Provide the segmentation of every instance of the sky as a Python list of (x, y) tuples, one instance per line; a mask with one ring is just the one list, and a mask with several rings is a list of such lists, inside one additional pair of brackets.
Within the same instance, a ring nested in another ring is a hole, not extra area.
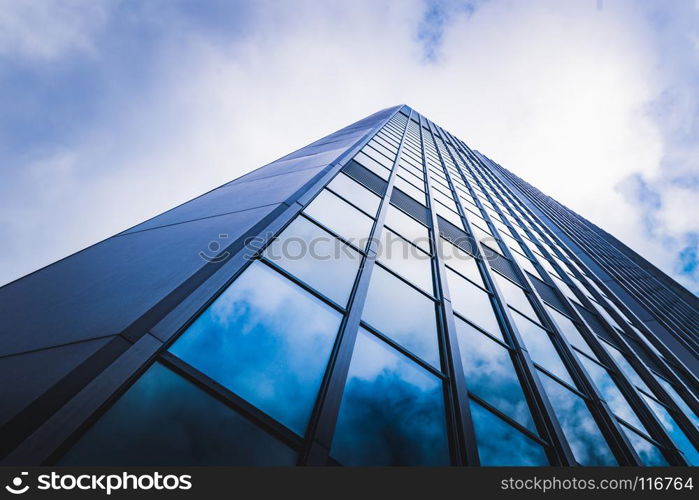
[(7, 283), (250, 171), (377, 110), (404, 102), (535, 186), (622, 240), (696, 294), (699, 290), (699, 2), (695, 0), (361, 0), (196, 1), (192, 0), (0, 0), (0, 284)]

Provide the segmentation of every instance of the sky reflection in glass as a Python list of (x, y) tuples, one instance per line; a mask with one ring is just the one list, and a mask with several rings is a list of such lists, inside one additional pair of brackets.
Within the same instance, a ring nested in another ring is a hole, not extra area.
[(302, 216), (296, 218), (264, 252), (265, 257), (342, 306), (346, 306), (361, 260), (361, 255), (356, 251)]
[(488, 294), (471, 283), (447, 267), (446, 269), (447, 280), (453, 309), (475, 324), (496, 336), (501, 337), (500, 328), (494, 313), (491, 301)]
[(359, 330), (341, 406), (330, 454), (343, 465), (449, 465), (449, 453), (446, 434), (442, 385), (440, 380), (364, 329)]
[(455, 318), (460, 352), (464, 373), (469, 390), (514, 420), (537, 434), (537, 431), (509, 353), (507, 349), (501, 346), (459, 318)]
[(373, 270), (365, 305), (362, 315), (363, 320), (402, 346), (436, 367), (439, 367), (438, 339), (437, 334), (434, 302), (381, 267), (376, 265)]
[(661, 424), (675, 444), (682, 452), (689, 464), (695, 466), (699, 466), (699, 453), (671, 415), (666, 408), (653, 399), (643, 394), (641, 395), (653, 412), (654, 412)]
[(508, 304), (535, 321), (539, 321), (537, 316), (524, 290), (507, 279), (494, 272), (493, 275), (507, 303)]
[(304, 433), (341, 319), (340, 315), (261, 262), (255, 262), (200, 316), (170, 348), (171, 352), (273, 417), (297, 433)]
[(429, 255), (416, 247), (412, 245), (387, 228), (381, 232), (380, 245), (378, 252), (378, 260), (397, 273), (426, 292), (432, 295), (433, 293), (431, 260)]
[(304, 211), (308, 215), (362, 250), (366, 248), (374, 220), (364, 214), (328, 190), (323, 190), (308, 206)]
[(60, 465), (162, 466), (207, 465), (240, 465), (251, 466), (274, 465), (295, 465), (296, 452), (253, 424), (233, 410), (162, 365), (156, 363), (144, 373), (128, 391), (96, 422), (60, 461)]
[(568, 371), (562, 361), (552, 342), (551, 338), (547, 332), (524, 316), (513, 310), (511, 315), (524, 343), (524, 347), (528, 351), (532, 361), (538, 364), (575, 388), (575, 385)]
[(621, 428), (641, 460), (642, 464), (646, 466), (667, 466), (669, 465), (662, 454), (659, 448), (643, 437), (632, 430), (621, 424)]
[(571, 345), (590, 355), (596, 359), (596, 357), (589, 346), (580, 333), (576, 325), (566, 316), (546, 304), (544, 305), (558, 328)]
[(327, 187), (373, 217), (376, 215), (381, 199), (375, 194), (345, 174), (340, 173), (329, 183)]
[(549, 463), (543, 448), (538, 444), (510, 425), (474, 401), (470, 401), (471, 415), (474, 425), (480, 462), (481, 466), (545, 466)]
[(407, 240), (429, 253), (430, 251), (429, 233), (427, 227), (403, 212), (391, 204), (390, 204), (386, 212), (385, 225)]
[(592, 466), (616, 466), (617, 462), (606, 441), (593, 418), (583, 399), (542, 373), (540, 379), (574, 455), (577, 461), (583, 465)]

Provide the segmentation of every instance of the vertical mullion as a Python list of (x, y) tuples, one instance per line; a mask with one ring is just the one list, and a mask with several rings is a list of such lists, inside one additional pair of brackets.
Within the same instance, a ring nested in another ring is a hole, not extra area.
[[(522, 343), (504, 299), (484, 260), (481, 259), (481, 270), (488, 287), (492, 290), (495, 303), (495, 310), (506, 336), (510, 341), (510, 345), (514, 346), (514, 364), (538, 427), (544, 438), (549, 443), (546, 452), (554, 465), (571, 465), (575, 463), (574, 458), (549, 402), (538, 379), (534, 374), (535, 369), (527, 351), (522, 348)], [(451, 178), (451, 174), (446, 167), (440, 150), (435, 140), (435, 145), (449, 183), (452, 194), (464, 224), (477, 246), (479, 255), (485, 255), (480, 242), (474, 236), (473, 228), (464, 208), (457, 194)], [(474, 193), (470, 183), (462, 173), (460, 178), (466, 185), (478, 205), (485, 220), (489, 222), (488, 214), (483, 210), (479, 199)], [(462, 172), (461, 166), (455, 159), (445, 141), (445, 147), (457, 169)]]
[[(501, 248), (524, 285), (524, 289), (529, 293), (531, 303), (539, 317), (551, 331), (558, 332), (554, 337), (563, 349), (563, 360), (569, 367), (576, 381), (588, 396), (588, 400), (592, 403), (590, 406), (603, 433), (606, 437), (616, 457), (622, 465), (640, 465), (640, 460), (635, 451), (631, 446), (628, 439), (619, 426), (621, 425), (612, 413), (605, 400), (601, 397), (589, 376), (579, 363), (567, 339), (561, 334), (549, 314), (543, 306), (543, 301), (525, 273), (513, 257), (508, 247)], [(493, 203), (492, 196), (484, 189), (481, 181), (478, 176), (474, 176), (477, 183), (497, 212), (501, 213), (500, 208), (497, 203)], [(481, 199), (474, 195), (476, 202), (484, 215), (489, 221), (489, 215), (482, 207)], [(491, 222), (491, 230), (499, 236), (498, 228)]]
[(450, 417), (454, 428), (454, 445), (457, 465), (479, 465), (475, 433), (471, 416), (468, 392), (461, 360), (455, 322), (446, 277), (445, 266), (439, 251), (439, 230), (436, 212), (433, 208), (432, 186), (426, 156), (424, 130), (422, 125), (423, 117), (419, 126), (422, 158), (429, 208), (432, 238), (434, 245), (434, 267), (435, 287), (439, 301), (439, 312), (441, 317), (440, 328), (442, 338), (440, 343), (443, 361), (449, 380), (450, 405), (452, 410)]
[[(343, 393), (349, 371), (351, 360), (371, 277), (377, 254), (377, 250), (397, 170), (397, 165), (400, 158), (410, 119), (409, 115), (406, 123), (381, 203), (372, 228), (368, 247), (359, 269), (357, 278), (347, 306), (347, 313), (344, 317), (315, 408), (309, 424), (306, 444), (299, 461), (299, 465), (327, 465), (332, 441), (338, 417)], [(383, 127), (374, 133), (373, 138)]]

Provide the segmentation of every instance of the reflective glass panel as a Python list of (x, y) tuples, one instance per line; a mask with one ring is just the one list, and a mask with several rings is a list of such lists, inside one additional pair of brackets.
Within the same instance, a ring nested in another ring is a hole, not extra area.
[(617, 462), (606, 441), (593, 418), (583, 399), (542, 373), (540, 378), (556, 415), (576, 459), (581, 465), (596, 466), (616, 466)]
[(469, 320), (496, 336), (501, 336), (499, 326), (488, 294), (460, 276), (448, 268), (446, 268), (447, 278), (452, 305), (454, 310)]
[(689, 464), (695, 466), (699, 466), (699, 453), (677, 423), (664, 406), (644, 394), (640, 394), (654, 413), (674, 443), (682, 452)]
[(532, 319), (538, 322), (538, 318), (527, 296), (522, 288), (496, 273), (491, 273), (497, 281), (498, 286), (503, 294), (506, 301), (509, 305), (515, 308), (520, 312)]
[(376, 214), (381, 200), (378, 196), (345, 174), (340, 173), (331, 181), (327, 187), (332, 190), (372, 216)]
[(576, 387), (569, 373), (555, 348), (549, 335), (546, 331), (535, 324), (522, 315), (512, 309), (512, 317), (520, 334), (524, 343), (524, 347), (529, 353), (533, 361), (572, 386)]
[(304, 433), (341, 319), (339, 314), (259, 261), (250, 265), (238, 279), (216, 299), (170, 348), (171, 352), (299, 434)]
[(470, 400), (471, 415), (475, 429), (480, 465), (485, 466), (545, 466), (549, 464), (544, 450), (541, 446), (501, 419), (475, 402)]
[(580, 333), (575, 324), (566, 316), (546, 304), (544, 305), (558, 328), (571, 345), (590, 355), (596, 359), (591, 349)]
[(128, 391), (90, 428), (60, 461), (59, 465), (106, 466), (139, 466), (232, 465), (260, 466), (265, 465), (294, 465), (297, 456), (295, 452), (236, 412), (162, 365), (156, 363), (144, 373)]
[(344, 465), (449, 465), (449, 454), (445, 426), (444, 405), (441, 381), (365, 330), (360, 329), (355, 346), (331, 450), (331, 455)]
[(392, 205), (389, 205), (386, 215), (385, 221), (385, 225), (407, 240), (428, 252), (430, 251), (429, 234), (427, 227), (422, 224)]
[(536, 433), (536, 427), (533, 420), (508, 350), (460, 319), (455, 317), (459, 344), (459, 348), (466, 382), (470, 391), (525, 427)]
[(413, 353), (435, 366), (439, 366), (438, 342), (434, 302), (381, 267), (376, 265), (373, 270), (365, 305), (363, 310), (362, 319)]
[(264, 252), (264, 257), (280, 266), (342, 306), (346, 305), (361, 261), (360, 254), (327, 232), (303, 217), (297, 217)]
[(385, 227), (381, 234), (381, 244), (377, 252), (378, 260), (397, 273), (430, 294), (433, 293), (431, 259), (429, 255), (400, 237)]
[(593, 361), (583, 356), (579, 356), (580, 361), (592, 379), (598, 390), (601, 396), (607, 403), (614, 414), (623, 419), (643, 432), (647, 432), (631, 407), (606, 369)]
[(618, 350), (605, 342), (600, 343), (603, 345), (613, 358), (616, 363), (627, 378), (636, 386), (652, 394), (652, 392), (645, 383), (623, 354)]
[(322, 224), (362, 250), (366, 247), (373, 223), (373, 219), (364, 214), (328, 190), (323, 190), (306, 208), (304, 212)]
[(643, 437), (624, 425), (620, 425), (623, 431), (629, 440), (629, 441), (641, 460), (642, 464), (646, 466), (667, 466), (669, 465), (662, 454), (659, 448)]
[(479, 270), (477, 262), (474, 257), (457, 246), (449, 242), (443, 238), (439, 238), (438, 243), (440, 246), (440, 254), (445, 264), (471, 280), (475, 283), (484, 287), (483, 281)]
[(668, 394), (691, 421), (694, 423), (695, 427), (699, 427), (699, 420), (687, 403), (686, 403), (672, 385), (663, 378), (658, 376), (654, 375), (659, 384), (665, 389)]

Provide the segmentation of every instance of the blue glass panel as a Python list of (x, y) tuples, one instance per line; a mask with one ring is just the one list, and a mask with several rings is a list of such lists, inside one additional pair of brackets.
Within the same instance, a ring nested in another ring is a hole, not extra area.
[(386, 212), (385, 225), (407, 240), (426, 251), (430, 253), (429, 233), (427, 227), (390, 204)]
[(578, 330), (577, 326), (570, 319), (553, 308), (545, 304), (547, 310), (558, 328), (571, 345), (597, 359), (591, 349)]
[(328, 190), (323, 190), (306, 208), (304, 212), (360, 249), (365, 249), (368, 242), (373, 223), (373, 219), (364, 214)]
[(381, 267), (376, 265), (373, 271), (366, 301), (362, 315), (363, 320), (426, 361), (438, 367), (439, 361), (438, 342), (434, 302)]
[(632, 446), (645, 466), (667, 466), (669, 465), (662, 454), (659, 448), (643, 437), (624, 425), (620, 425)]
[(693, 423), (695, 427), (699, 428), (699, 419), (689, 406), (671, 384), (665, 380), (665, 379), (654, 374), (655, 377), (659, 384), (665, 389), (668, 394), (674, 401), (683, 412)]
[(660, 422), (675, 444), (681, 451), (690, 465), (699, 466), (699, 453), (677, 423), (664, 406), (661, 405), (653, 399), (641, 393), (641, 395), (648, 405), (655, 414)]
[(508, 350), (498, 344), (459, 318), (455, 318), (460, 352), (464, 373), (469, 390), (514, 420), (536, 433), (536, 428), (511, 359)]
[(207, 465), (294, 465), (297, 453), (222, 403), (198, 389), (194, 385), (160, 364), (154, 364), (84, 435), (60, 461), (59, 465), (164, 466)]
[(449, 453), (446, 434), (442, 385), (441, 381), (365, 330), (361, 329), (358, 335), (340, 410), (336, 430), (331, 449), (331, 455), (344, 465), (449, 465)]
[(616, 466), (617, 462), (606, 441), (593, 418), (583, 399), (544, 374), (540, 374), (540, 378), (556, 415), (576, 459), (581, 465), (596, 466)]
[(501, 336), (500, 329), (488, 294), (448, 268), (446, 270), (447, 280), (453, 309), (470, 321), (496, 336)]
[(497, 273), (493, 273), (494, 276), (507, 304), (515, 308), (520, 312), (535, 321), (539, 321), (537, 316), (524, 290), (507, 279), (501, 276)]
[(184, 333), (170, 348), (171, 352), (273, 417), (299, 434), (304, 433), (341, 319), (340, 315), (259, 261), (252, 264)]
[(632, 383), (641, 389), (647, 392), (652, 393), (652, 392), (645, 383), (640, 376), (621, 352), (605, 342), (600, 343), (605, 347), (621, 370)]
[(484, 287), (483, 281), (475, 258), (465, 251), (442, 238), (439, 238), (438, 242), (440, 255), (445, 264), (469, 279), (480, 286)]
[(549, 464), (544, 450), (541, 446), (501, 419), (472, 400), (470, 404), (472, 418), (475, 430), (480, 464), (484, 466), (545, 466)]
[(340, 173), (329, 183), (327, 187), (370, 215), (375, 216), (378, 210), (381, 199), (375, 194), (343, 173)]
[(579, 356), (580, 361), (592, 379), (600, 393), (602, 398), (606, 401), (613, 413), (643, 432), (647, 433), (644, 427), (627, 401), (605, 368), (583, 356)]
[(361, 261), (361, 255), (350, 247), (316, 225), (303, 217), (297, 217), (264, 252), (265, 258), (282, 267), (340, 305), (346, 305)]
[(398, 274), (428, 293), (433, 295), (431, 258), (427, 253), (414, 246), (385, 227), (381, 234), (380, 245), (377, 251), (377, 259)]
[(515, 311), (511, 310), (511, 315), (516, 326), (524, 343), (524, 347), (529, 353), (532, 360), (564, 381), (574, 387), (576, 387), (569, 373), (555, 348), (549, 335), (546, 331)]

